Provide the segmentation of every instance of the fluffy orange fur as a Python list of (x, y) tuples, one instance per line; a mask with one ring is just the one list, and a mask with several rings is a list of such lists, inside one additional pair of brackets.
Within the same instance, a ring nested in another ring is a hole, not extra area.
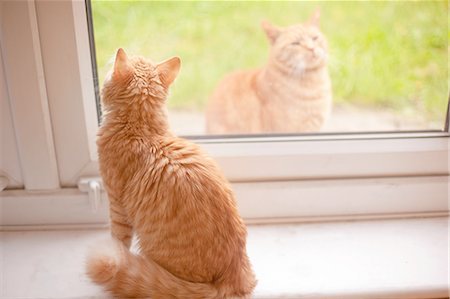
[(268, 64), (258, 70), (239, 71), (226, 76), (219, 84), (213, 93), (208, 104), (206, 116), (208, 132), (214, 134), (263, 133), (283, 133), (314, 132), (319, 131), (330, 113), (332, 98), (331, 86), (327, 66), (328, 46), (325, 38), (319, 28), (320, 13), (318, 11), (305, 23), (282, 28), (276, 27), (267, 22), (263, 22), (262, 26), (269, 40), (271, 47)]
[[(111, 232), (116, 241), (93, 251), (87, 258), (87, 274), (95, 282), (103, 286), (114, 295), (119, 297), (168, 298), (250, 298), (256, 282), (246, 251), (246, 228), (238, 213), (234, 196), (229, 184), (214, 161), (207, 156), (196, 144), (174, 136), (169, 129), (165, 109), (165, 102), (169, 87), (177, 75), (180, 67), (180, 59), (176, 57), (155, 65), (141, 56), (129, 59), (123, 50), (118, 50), (113, 71), (106, 80), (102, 92), (104, 119), (98, 134), (98, 147), (100, 171), (110, 202)], [(133, 232), (139, 241), (139, 254), (130, 253), (129, 249)]]

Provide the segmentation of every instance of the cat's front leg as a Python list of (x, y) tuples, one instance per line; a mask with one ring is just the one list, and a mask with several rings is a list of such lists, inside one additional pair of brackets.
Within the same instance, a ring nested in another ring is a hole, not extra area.
[(110, 200), (110, 209), (111, 229), (111, 233), (112, 237), (118, 240), (124, 244), (126, 248), (130, 248), (132, 238), (133, 230), (132, 226), (129, 221), (126, 212), (117, 200)]

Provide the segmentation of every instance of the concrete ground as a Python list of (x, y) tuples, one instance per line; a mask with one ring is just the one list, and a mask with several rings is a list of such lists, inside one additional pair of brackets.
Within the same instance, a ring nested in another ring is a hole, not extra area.
[[(401, 131), (443, 129), (444, 119), (441, 123), (431, 123), (423, 118), (415, 115), (406, 116), (391, 111), (362, 108), (349, 105), (335, 105), (330, 118), (326, 123), (321, 133), (332, 132), (334, 133), (339, 132), (374, 132)], [(171, 110), (169, 113), (169, 121), (174, 132), (179, 135), (205, 135), (205, 117), (203, 113), (198, 111), (180, 110)]]

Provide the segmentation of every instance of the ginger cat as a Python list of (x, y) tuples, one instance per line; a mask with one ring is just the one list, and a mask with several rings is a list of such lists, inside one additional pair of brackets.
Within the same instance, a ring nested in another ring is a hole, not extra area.
[(328, 50), (326, 40), (319, 28), (320, 11), (316, 11), (307, 23), (282, 28), (276, 27), (267, 22), (263, 22), (262, 26), (270, 42), (271, 47), (268, 63), (260, 69), (247, 71), (239, 71), (226, 76), (219, 84), (213, 93), (208, 105), (206, 115), (208, 133), (215, 134), (262, 133), (285, 133), (314, 132), (319, 131), (330, 113), (332, 101), (331, 85), (327, 67)]
[[(177, 75), (180, 67), (180, 59), (176, 57), (155, 65), (142, 57), (128, 58), (123, 50), (119, 48), (112, 73), (105, 81), (102, 93), (104, 119), (98, 134), (98, 147), (100, 171), (110, 202), (111, 234), (117, 240), (107, 246), (99, 247), (91, 252), (87, 260), (87, 274), (94, 281), (119, 298), (133, 297), (161, 299), (176, 298), (194, 299), (217, 298), (250, 298), (256, 282), (246, 251), (246, 228), (238, 213), (234, 196), (229, 184), (216, 165), (197, 145), (173, 135), (169, 129), (165, 109), (165, 103), (169, 87)], [(138, 238), (140, 254), (132, 254), (129, 249), (133, 232)]]

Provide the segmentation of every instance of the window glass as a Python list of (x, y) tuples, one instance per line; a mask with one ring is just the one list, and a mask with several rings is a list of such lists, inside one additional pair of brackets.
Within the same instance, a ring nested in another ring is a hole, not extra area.
[(170, 122), (174, 131), (182, 135), (205, 135), (340, 132), (406, 131), (413, 130), (443, 130), (449, 94), (448, 61), (449, 46), (448, 1), (322, 1), (318, 2), (198, 1), (92, 1), (92, 17), (99, 81), (101, 86), (107, 72), (111, 67), (116, 50), (121, 46), (130, 55), (142, 55), (156, 62), (178, 55), (182, 61), (181, 72), (172, 87), (168, 102)]

